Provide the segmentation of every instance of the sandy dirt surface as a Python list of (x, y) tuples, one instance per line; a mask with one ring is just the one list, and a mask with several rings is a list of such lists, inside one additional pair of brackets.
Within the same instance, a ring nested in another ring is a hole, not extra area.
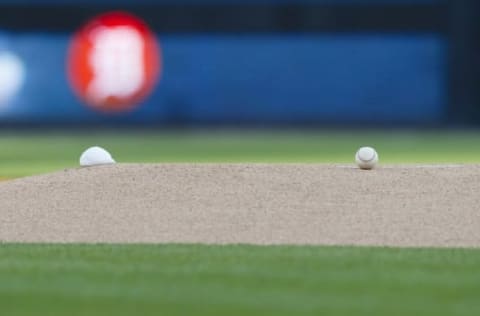
[(101, 242), (132, 243), (137, 242), (291, 244), (420, 246), (447, 246), (480, 247), (480, 165), (420, 166), (387, 166), (371, 171), (363, 171), (351, 166), (304, 164), (118, 164), (114, 165), (64, 170), (55, 173), (0, 182), (0, 242)]

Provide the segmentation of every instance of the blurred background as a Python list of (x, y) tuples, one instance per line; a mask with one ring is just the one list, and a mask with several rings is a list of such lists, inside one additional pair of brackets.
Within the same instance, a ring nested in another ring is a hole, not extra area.
[[(479, 124), (480, 117), (480, 3), (470, 0), (263, 0), (259, 1), (229, 0), (102, 0), (0, 0), (0, 124), (121, 124), (163, 126), (258, 125), (331, 126), (358, 124), (381, 125), (414, 125)], [(100, 97), (88, 96), (95, 85), (100, 85)], [(151, 34), (144, 34), (135, 23), (147, 24)], [(132, 41), (122, 28), (135, 30)], [(92, 36), (101, 26), (107, 30), (103, 35)], [(152, 34), (157, 49), (147, 46)], [(108, 102), (108, 98), (120, 98), (119, 102)], [(140, 97), (133, 97), (143, 90)]]
[[(362, 139), (375, 143), (377, 136), (393, 128), (449, 130), (479, 127), (480, 120), (480, 2), (471, 0), (227, 0), (0, 0), (0, 125), (4, 139), (32, 127), (58, 127), (57, 132), (46, 136), (50, 141), (75, 127), (86, 128), (84, 134), (93, 135), (92, 127), (122, 127), (123, 132), (145, 127), (164, 132), (196, 128), (213, 131), (217, 128), (238, 128), (234, 138), (248, 137), (243, 132), (249, 128), (309, 130), (328, 129), (346, 133), (345, 139), (357, 134), (356, 128), (373, 128), (377, 131)], [(456, 151), (469, 152), (478, 138), (475, 132), (465, 148)], [(434, 141), (410, 144), (409, 150), (415, 151)], [(405, 142), (424, 137), (416, 133), (400, 139)], [(270, 134), (253, 152), (276, 138)], [(297, 145), (309, 137), (299, 136), (290, 142)], [(19, 158), (19, 153), (9, 157), (0, 157), (0, 162)], [(326, 155), (320, 155), (310, 161), (327, 161)], [(447, 142), (444, 138), (434, 140), (439, 144)], [(452, 145), (461, 138), (453, 135)], [(439, 137), (435, 131), (426, 138)], [(17, 144), (21, 140), (13, 139), (10, 144)], [(331, 140), (328, 132), (321, 136)]]

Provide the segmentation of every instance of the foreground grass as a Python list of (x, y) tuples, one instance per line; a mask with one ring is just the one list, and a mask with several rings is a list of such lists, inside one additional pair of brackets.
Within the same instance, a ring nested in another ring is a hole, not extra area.
[(64, 168), (77, 166), (80, 153), (89, 146), (98, 145), (107, 148), (119, 162), (280, 162), (351, 163), (356, 149), (362, 145), (371, 145), (376, 147), (379, 152), (382, 163), (465, 163), (480, 162), (480, 132), (434, 132), (338, 131), (291, 132), (227, 131), (194, 132), (124, 131), (87, 131), (74, 133), (62, 132), (0, 132), (0, 178), (8, 178), (48, 172)]
[(480, 250), (452, 249), (400, 249), (333, 247), (288, 247), (167, 245), (16, 245), (7, 244), (0, 247), (0, 303), (2, 315), (19, 316), (36, 315), (303, 315), (480, 315)]

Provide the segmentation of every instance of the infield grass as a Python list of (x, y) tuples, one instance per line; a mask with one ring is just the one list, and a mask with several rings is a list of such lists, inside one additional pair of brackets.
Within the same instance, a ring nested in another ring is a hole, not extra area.
[(3, 315), (17, 316), (36, 315), (367, 315), (480, 315), (480, 250), (450, 249), (401, 249), (348, 247), (230, 246), (173, 245), (9, 245), (0, 246), (0, 304)]
[(90, 146), (97, 145), (104, 147), (111, 152), (115, 159), (120, 162), (268, 162), (343, 163), (352, 163), (355, 151), (362, 145), (371, 145), (377, 149), (382, 163), (475, 163), (480, 162), (480, 132), (443, 132), (431, 131), (427, 132), (401, 131), (316, 131), (312, 132), (286, 131), (281, 132), (255, 131), (191, 131), (177, 132), (110, 130), (111, 131), (58, 132), (0, 132), (0, 178), (8, 178), (48, 172), (78, 166), (78, 160), (82, 151)]

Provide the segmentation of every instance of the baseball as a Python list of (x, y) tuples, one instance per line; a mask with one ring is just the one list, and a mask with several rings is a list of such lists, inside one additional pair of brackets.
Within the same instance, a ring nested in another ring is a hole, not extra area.
[(375, 167), (379, 160), (378, 155), (375, 149), (371, 147), (362, 147), (356, 152), (355, 159), (355, 160), (359, 168), (367, 170), (373, 169)]
[(109, 152), (102, 148), (97, 146), (94, 146), (89, 148), (83, 152), (79, 160), (81, 166), (91, 166), (116, 163), (112, 157)]

